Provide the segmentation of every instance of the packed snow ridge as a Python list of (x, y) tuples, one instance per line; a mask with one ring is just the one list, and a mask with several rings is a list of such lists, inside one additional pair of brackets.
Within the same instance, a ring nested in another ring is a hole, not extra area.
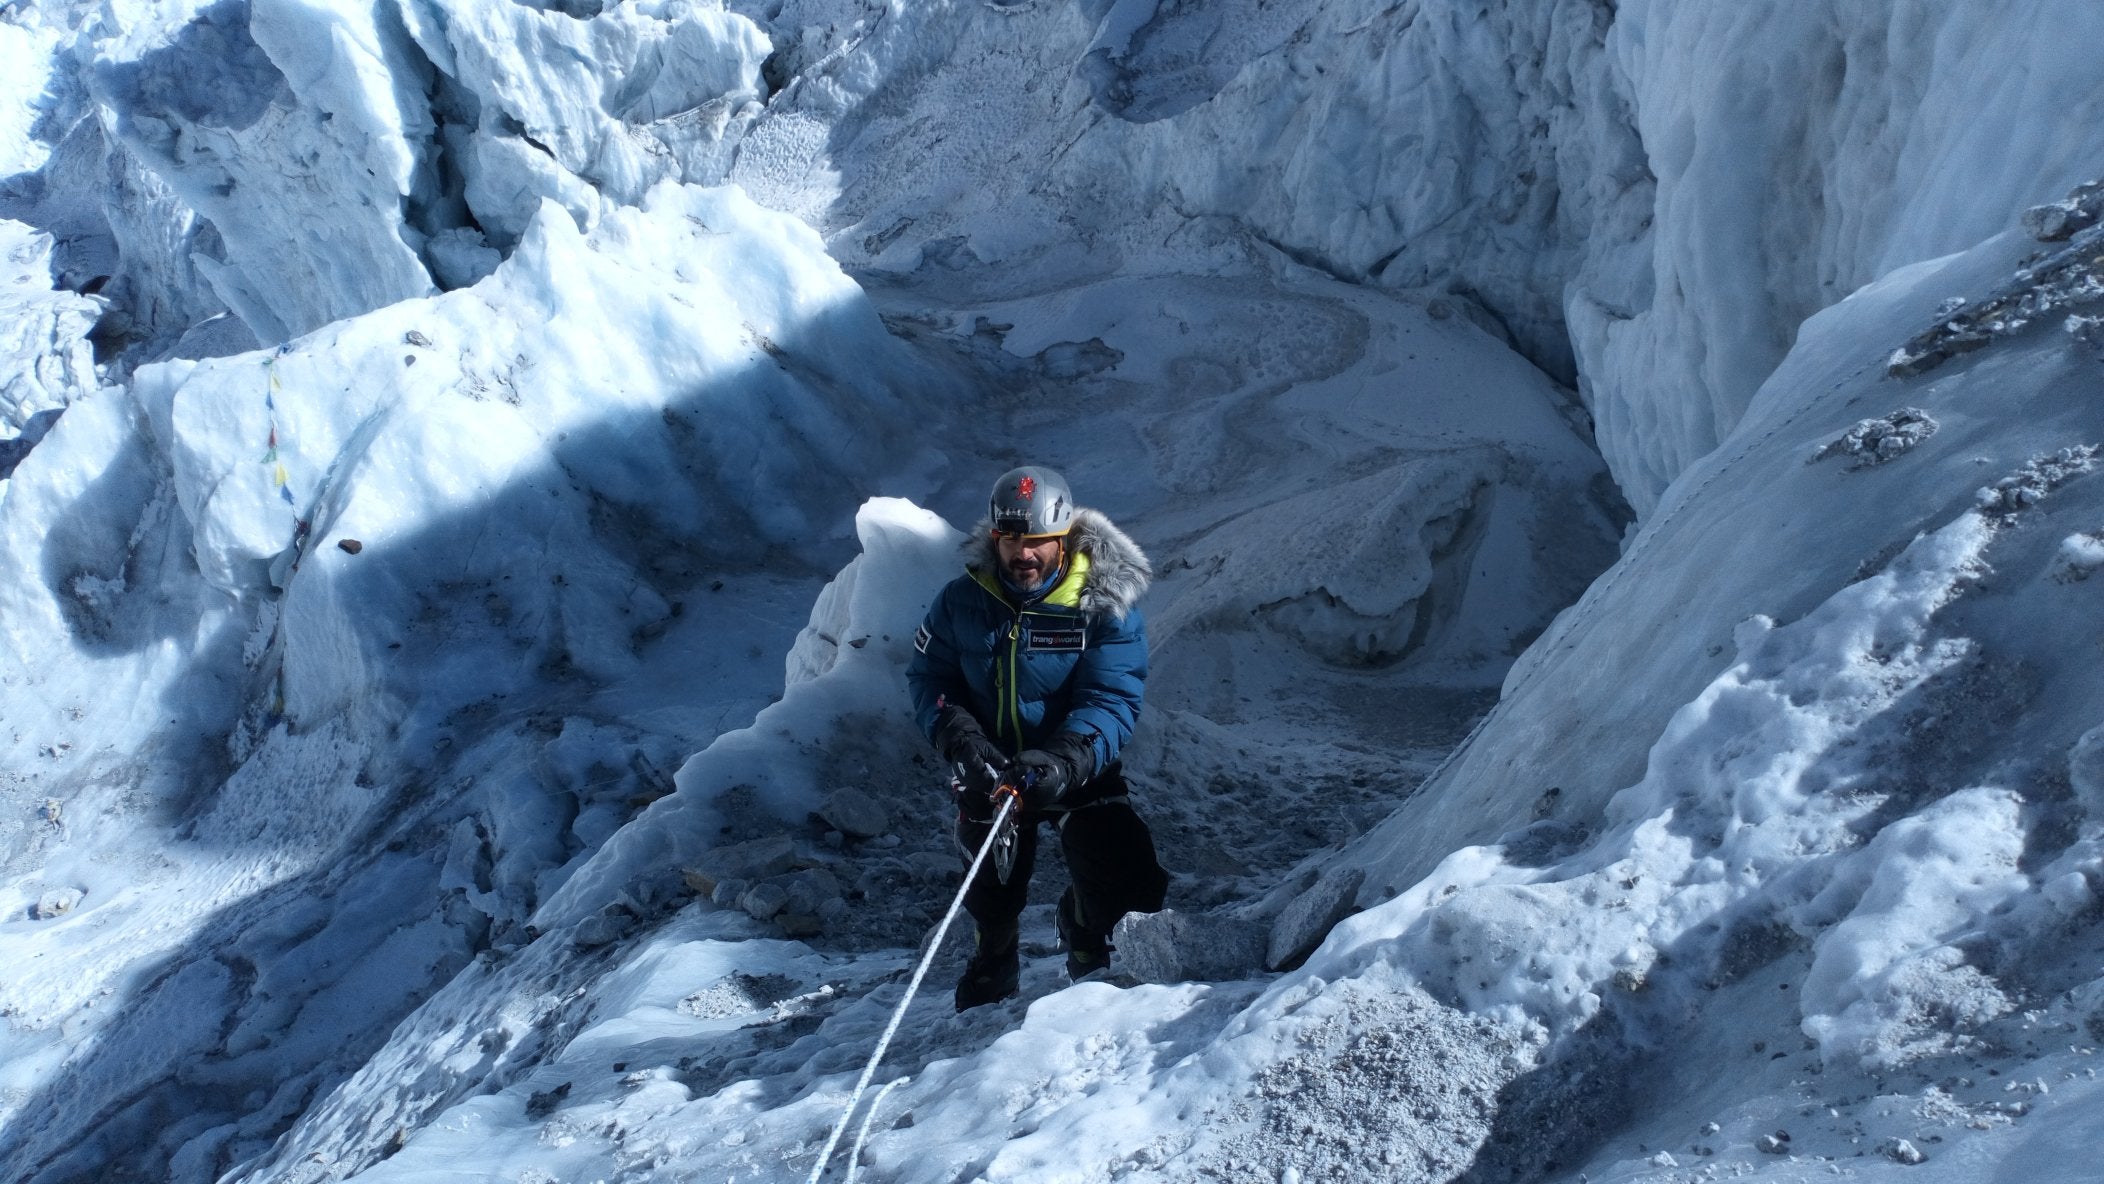
[(943, 990), (916, 999), (831, 1177), (912, 1181), (1604, 1181), (1774, 1177), (2086, 1180), (2104, 1021), (2104, 580), (2104, 181), (2104, 10), (2071, 0), (2027, 7), (1543, 0), (1512, 4), (939, 0), (382, 0), (40, 0), (0, 8), (0, 632), (0, 1164), (19, 1181), (807, 1180), (959, 874), (938, 764), (907, 718), (902, 666), (992, 476), (1022, 461), (1056, 466), (1155, 555), (1148, 710), (1125, 765), (1173, 874), (1169, 909), (1121, 928), (1114, 977), (1068, 985), (1049, 952), (1058, 867), (1039, 873), (1020, 999), (953, 1015)]

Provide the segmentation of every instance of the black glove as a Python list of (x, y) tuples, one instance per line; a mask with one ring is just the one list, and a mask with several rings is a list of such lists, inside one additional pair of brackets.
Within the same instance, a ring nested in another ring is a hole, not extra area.
[(934, 738), (945, 759), (951, 763), (955, 778), (967, 791), (980, 795), (991, 795), (998, 786), (1001, 772), (1008, 763), (1006, 756), (987, 737), (977, 720), (961, 706), (949, 705), (939, 712), (934, 729)]
[(1017, 769), (1024, 774), (1023, 805), (1026, 809), (1041, 811), (1052, 807), (1070, 790), (1084, 784), (1093, 778), (1096, 772), (1094, 742), (1089, 736), (1063, 730), (1039, 748), (1024, 751), (1017, 759)]

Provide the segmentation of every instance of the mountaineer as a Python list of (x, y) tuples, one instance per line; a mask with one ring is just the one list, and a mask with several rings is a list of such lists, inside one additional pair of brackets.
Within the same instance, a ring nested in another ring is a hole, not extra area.
[(1108, 966), (1111, 930), (1126, 912), (1160, 910), (1168, 884), (1147, 826), (1132, 807), (1118, 758), (1140, 712), (1149, 654), (1138, 601), (1152, 575), (1141, 549), (1100, 512), (1075, 506), (1066, 480), (1050, 469), (1027, 465), (1003, 475), (993, 487), (989, 517), (964, 544), (965, 573), (945, 585), (927, 612), (907, 674), (918, 724), (952, 767), (958, 839), (968, 858), (987, 842), (999, 792), (1014, 792), (1020, 814), (1002, 860), (987, 860), (963, 896), (977, 929), (974, 953), (956, 987), (958, 1011), (1013, 996), (1019, 986), (1019, 928), (1041, 824), (1055, 827), (1072, 881), (1058, 901), (1056, 920), (1070, 978), (1079, 979)]

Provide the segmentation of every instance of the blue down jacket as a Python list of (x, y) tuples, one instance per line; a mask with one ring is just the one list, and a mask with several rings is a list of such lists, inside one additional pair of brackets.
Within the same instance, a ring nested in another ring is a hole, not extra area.
[(984, 523), (965, 544), (966, 573), (945, 586), (929, 609), (907, 669), (917, 722), (932, 741), (938, 713), (945, 704), (963, 704), (999, 748), (1013, 756), (1065, 730), (1092, 738), (1099, 770), (1116, 760), (1139, 715), (1149, 658), (1143, 616), (1135, 604), (1151, 580), (1151, 567), (1138, 546), (1098, 511), (1077, 507), (1064, 576), (1040, 600), (1024, 605), (1002, 584), (990, 528)]

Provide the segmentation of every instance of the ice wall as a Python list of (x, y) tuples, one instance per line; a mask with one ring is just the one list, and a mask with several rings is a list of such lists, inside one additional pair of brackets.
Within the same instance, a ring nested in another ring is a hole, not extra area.
[[(317, 1088), (355, 1068), (397, 1021), (495, 935), (516, 930), (581, 857), (667, 785), (669, 767), (712, 736), (710, 711), (754, 710), (780, 675), (759, 661), (770, 613), (801, 610), (859, 501), (898, 468), (928, 463), (904, 429), (897, 391), (956, 395), (893, 337), (808, 228), (731, 190), (664, 183), (585, 233), (549, 202), (505, 263), (474, 287), (390, 305), (266, 351), (141, 367), (129, 386), (78, 394), (0, 487), (0, 629), (9, 733), (0, 755), (0, 935), (24, 966), (2, 985), (0, 1155), (19, 1178), (59, 1180), (121, 1164), (140, 1176), (209, 1179), (273, 1139)], [(121, 989), (133, 1006), (97, 1007)]]
[[(2012, 10), (1903, 3), (1622, 4), (1605, 43), (1605, 59), (1631, 109), (1656, 191), (1624, 268), (1642, 268), (1645, 300), (1632, 305), (1596, 267), (1579, 270), (1564, 295), (1570, 335), (1602, 447), (1634, 503), (1649, 509), (1668, 482), (1730, 434), (1809, 316), (1899, 267), (1968, 248), (2013, 224), (2018, 213), (2089, 179), (2104, 148), (2104, 81), (2094, 57), (2071, 49), (2103, 33), (2104, 11), (2080, 2), (2043, 2)], [(1596, 216), (1584, 233), (1613, 232)]]
[[(2068, 756), (2099, 710), (2084, 658), (2046, 642), (2033, 623), (2086, 620), (2087, 543), (2100, 497), (2091, 471), (2104, 426), (2096, 411), (2101, 376), (2080, 320), (1979, 331), (1965, 360), (1894, 373), (1901, 345), (1934, 326), (2012, 301), (2041, 301), (2069, 279), (2031, 271), (2039, 243), (2011, 232), (1951, 259), (1904, 270), (1815, 317), (1726, 444), (1689, 468), (1611, 568), (1512, 670), (1499, 706), (1445, 768), (1366, 841), (1359, 857), (1375, 866), (1365, 898), (1410, 886), (1458, 844), (1493, 837), (1510, 847), (1577, 842), (1617, 817), (1609, 799), (1626, 786), (1682, 787), (1717, 766), (1738, 769), (1715, 790), (1736, 793), (1767, 774), (1734, 765), (1737, 758), (1795, 761), (1823, 751), (1838, 765), (1857, 747), (1877, 754), (1869, 769), (1808, 777), (1823, 793), (1894, 796), (1907, 814), (1961, 788), (2007, 787), (2049, 814), (2065, 806)], [(1947, 565), (1953, 584), (1906, 637), (1831, 638), (1874, 666), (1913, 653), (1932, 667), (1917, 692), (1894, 700), (1870, 689), (1791, 696), (1793, 704), (1827, 697), (1830, 721), (1787, 740), (1760, 741), (1756, 716), (1720, 716), (1706, 700), (1720, 685), (1774, 676), (1754, 655), (1767, 630), (1830, 612), (1926, 534), (1986, 523), (1970, 557)], [(1669, 750), (1695, 725), (1717, 730), (1716, 752), (1676, 771)], [(1956, 314), (1947, 293), (1983, 293)]]
[(0, 221), (0, 429), (11, 435), (21, 432), (33, 416), (63, 407), (75, 393), (92, 388), (95, 382), (91, 351), (86, 336), (100, 310), (98, 301), (53, 288), (50, 268), (51, 238), (17, 222)]
[[(766, 42), (751, 22), (707, 5), (625, 3), (589, 19), (523, 5), (454, 4), (425, 0), (347, 6), (298, 0), (118, 1), (95, 13), (66, 5), (18, 6), (0, 53), (46, 84), (43, 97), (0, 119), (0, 150), (24, 168), (0, 194), (0, 211), (62, 236), (60, 270), (68, 287), (104, 287), (116, 298), (105, 333), (115, 345), (138, 347), (119, 359), (127, 366), (173, 355), (195, 357), (290, 339), (339, 319), (482, 278), (518, 241), (544, 199), (556, 200), (586, 229), (607, 209), (636, 204), (656, 182), (720, 180), (737, 133), (755, 112)], [(197, 328), (230, 308), (247, 333)]]
[[(595, 694), (637, 673), (704, 570), (801, 563), (867, 487), (808, 473), (931, 475), (902, 433), (925, 407), (978, 405), (909, 358), (829, 255), (871, 289), (1032, 313), (1035, 298), (1089, 305), (1092, 342), (1047, 337), (1029, 347), (1100, 359), (1131, 325), (1189, 323), (1164, 276), (1348, 281), (1482, 323), (1582, 390), (1613, 471), (1646, 520), (1623, 565), (1565, 617), (1513, 676), (1506, 705), (1421, 798), (1352, 854), (1373, 905), (1464, 844), (1503, 877), (1438, 921), (1464, 953), (1555, 924), (1493, 906), (1609, 819), (1699, 919), (1709, 864), (1668, 859), (1673, 813), (1721, 830), (1769, 821), (1773, 803), (1713, 801), (1745, 753), (1728, 707), (1755, 701), (1786, 740), (1891, 742), (1933, 797), (1817, 898), (1778, 892), (1826, 960), (1801, 1024), (1835, 1059), (1921, 1037), (1883, 1022), (1960, 976), (1938, 959), (2034, 885), (1998, 871), (2052, 838), (2015, 801), (2088, 811), (2097, 795), (2085, 670), (2008, 626), (2067, 611), (2097, 563), (2093, 494), (1988, 524), (1942, 570), (1956, 611), (1901, 614), (1913, 683), (1880, 682), (1878, 646), (1825, 637), (1815, 609), (1848, 605), (1922, 529), (1986, 521), (1974, 491), (2095, 436), (2088, 338), (2038, 336), (1982, 365), (1897, 386), (1877, 370), (1946, 300), (2010, 278), (2031, 245), (1995, 242), (1940, 273), (1900, 268), (1978, 244), (2087, 173), (2098, 146), (2092, 7), (1562, 2), (1507, 6), (1056, 3), (477, 4), (123, 1), (7, 8), (0, 53), (45, 90), (0, 109), (21, 346), (7, 391), (9, 424), (72, 404), (0, 500), (9, 655), (19, 659), (8, 903), (55, 948), (94, 928), (67, 971), (11, 980), (9, 1056), (55, 1119), (5, 1136), (52, 1179), (114, 1147), (143, 1165), (179, 1146), (196, 1177), (257, 1151), (489, 933), (516, 929), (651, 780), (597, 765), (636, 734), (506, 698)], [(337, 1014), (323, 960), (390, 941), (391, 918), (347, 912), (353, 934), (315, 938), (306, 898), (355, 900), (380, 881), (448, 908), (375, 964), (423, 963), (436, 978), (341, 989), (379, 1002), (298, 1048), (269, 1047), (289, 1014)], [(1236, 521), (1190, 550), (1227, 559), (1219, 606), (1274, 596), (1281, 566), (1238, 561), (1308, 516), (1357, 526), (1340, 500), (1314, 499)], [(1904, 398), (1946, 424), (1914, 453), (1860, 469), (1829, 448)], [(1116, 458), (1180, 494), (1208, 492), (1206, 466), (1173, 423)], [(91, 1004), (145, 949), (196, 971), (123, 1018)], [(1578, 997), (1648, 966), (1637, 943), (1570, 949), (1559, 987)], [(157, 862), (161, 833), (124, 821), (146, 801), (232, 861)], [(2061, 902), (2086, 902), (2089, 853), (2043, 851)], [(145, 1101), (84, 1142), (70, 1123), (146, 1078)], [(87, 325), (124, 374), (149, 362), (130, 387), (97, 396)], [(1217, 378), (1200, 358), (1148, 377), (1172, 401)], [(1382, 504), (1389, 530), (1453, 490), (1432, 482)], [(1471, 1003), (1524, 1010), (1542, 979), (1512, 975)], [(152, 876), (181, 873), (217, 894), (161, 909)], [(1340, 587), (1384, 619), (1404, 613), (1395, 582)], [(1962, 910), (1914, 907), (1969, 875), (1988, 887)], [(728, 194), (679, 187), (726, 177), (825, 238)], [(393, 830), (376, 782), (430, 805)], [(2016, 950), (2050, 927), (2021, 915), (1988, 936)], [(1979, 721), (2026, 720), (2022, 749), (1997, 747)], [(62, 1075), (54, 1067), (80, 1034), (115, 1033)], [(329, 858), (402, 841), (408, 865)], [(219, 1078), (208, 1105), (183, 1094), (192, 1063)], [(1351, 927), (1328, 957), (1396, 934)], [(163, 1130), (152, 1108), (180, 1097), (195, 1112)], [(987, 374), (1019, 363), (991, 328)], [(1249, 338), (1300, 334), (1292, 317), (1267, 317)], [(1584, 1023), (1585, 1013), (1541, 1005), (1524, 1020)], [(1976, 991), (1986, 1019), (2023, 984)], [(979, 330), (936, 323), (967, 357)], [(431, 744), (403, 765), (395, 728)], [(1777, 789), (1822, 802), (1817, 777)]]
[[(2095, 68), (2080, 52), (2104, 17), (2078, 0), (2040, 0), (2020, 18), (1961, 6), (1540, 1), (1482, 12), (1445, 3), (1398, 5), (911, 4), (868, 10), (857, 0), (731, 6), (629, 3), (592, 12), (410, 0), (357, 10), (279, 0), (116, 6), (68, 40), (56, 7), (9, 42), (20, 61), (50, 50), (57, 105), (8, 134), (32, 157), (60, 148), (41, 185), (100, 200), (112, 175), (147, 174), (176, 202), (143, 226), (128, 202), (104, 201), (103, 225), (65, 233), (60, 268), (75, 285), (117, 274), (112, 326), (163, 351), (225, 306), (261, 341), (278, 342), (329, 320), (486, 275), (546, 198), (584, 225), (667, 178), (707, 184), (731, 175), (761, 202), (811, 221), (851, 269), (926, 279), (959, 272), (1014, 287), (1129, 269), (1212, 270), (1254, 256), (1283, 257), (1357, 283), (1458, 295), (1555, 377), (1578, 386), (1595, 418), (1600, 447), (1633, 506), (1648, 512), (1666, 483), (1730, 431), (1807, 316), (1897, 266), (1963, 249), (2079, 180), (2099, 149)], [(115, 261), (76, 260), (98, 238)], [(49, 201), (31, 224), (58, 230)]]
[(1497, 7), (1359, 2), (1278, 10), (1259, 5), (909, 5), (871, 17), (855, 4), (810, 0), (768, 11), (768, 29), (798, 73), (748, 137), (733, 173), (762, 200), (813, 219), (845, 262), (881, 271), (1166, 267), (1269, 250), (1340, 277), (1405, 290), (1430, 287), (1470, 296), (1544, 369), (1579, 386), (1596, 418), (1600, 446), (1633, 505), (1648, 512), (1666, 483), (1724, 438), (1809, 315), (1897, 266), (1966, 248), (2082, 179), (2099, 149), (2097, 68), (2079, 52), (2104, 16), (2077, 0), (2031, 5), (2022, 18), (1989, 9), (1897, 3), (1599, 3), (1563, 0)]
[(423, 93), (430, 80), (388, 34), (384, 7), (342, 8), (299, 2), (221, 0), (210, 4), (115, 6), (91, 32), (84, 78), (116, 138), (218, 229), (224, 257), (199, 256), (196, 261), (216, 294), (240, 315), (258, 339), (276, 344), (340, 318), (432, 291), (429, 276), (401, 232), (401, 208), (419, 166), (416, 142), (430, 132)]

